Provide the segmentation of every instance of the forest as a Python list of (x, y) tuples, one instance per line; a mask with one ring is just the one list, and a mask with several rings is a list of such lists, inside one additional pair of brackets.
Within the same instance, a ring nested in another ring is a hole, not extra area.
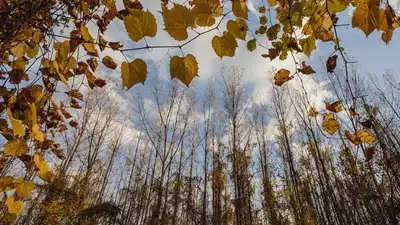
[[(380, 0), (54, 0), (0, 0), (0, 224), (31, 225), (279, 225), (400, 225), (400, 71), (394, 52), (399, 44), (400, 2)], [(372, 55), (381, 48), (388, 53), (381, 56)], [(346, 38), (360, 44), (350, 47)], [(375, 68), (378, 73), (362, 70)], [(347, 49), (363, 52), (358, 54)]]

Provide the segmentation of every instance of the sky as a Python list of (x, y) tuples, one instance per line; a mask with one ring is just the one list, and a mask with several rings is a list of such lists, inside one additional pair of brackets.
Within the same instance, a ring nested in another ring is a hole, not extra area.
[[(193, 42), (182, 48), (183, 54), (193, 54), (197, 59), (199, 66), (199, 76), (194, 78), (190, 88), (201, 90), (206, 87), (209, 81), (221, 79), (221, 70), (224, 69), (225, 75), (229, 75), (229, 68), (234, 65), (238, 65), (244, 69), (243, 82), (253, 89), (255, 101), (267, 104), (270, 99), (268, 94), (272, 87), (271, 82), (273, 75), (270, 70), (284, 68), (294, 72), (294, 63), (291, 57), (284, 61), (277, 59), (271, 61), (260, 56), (268, 51), (258, 46), (252, 53), (247, 50), (245, 41), (238, 40), (239, 45), (233, 58), (225, 57), (221, 60), (215, 53), (211, 45), (212, 38), (225, 30), (227, 21), (234, 18), (234, 16), (228, 16), (222, 22), (219, 30), (213, 31), (201, 36)], [(381, 32), (375, 31), (367, 38), (361, 30), (351, 27), (351, 16), (354, 10), (351, 8), (339, 15), (339, 24), (349, 24), (349, 26), (338, 27), (338, 34), (341, 40), (341, 45), (345, 50), (346, 55), (357, 62), (358, 71), (363, 75), (372, 74), (377, 77), (382, 76), (386, 69), (391, 69), (394, 73), (394, 77), (400, 79), (400, 64), (396, 54), (400, 47), (400, 31), (396, 30), (390, 43), (386, 45), (381, 39)], [(325, 61), (333, 53), (333, 44), (317, 42), (317, 50), (313, 51), (310, 59), (303, 54), (297, 54), (296, 58), (300, 61), (305, 60), (317, 73), (310, 76), (304, 76), (303, 81), (311, 104), (315, 105), (318, 110), (324, 107), (324, 101), (329, 99), (333, 96), (327, 89)], [(153, 49), (128, 52), (124, 55), (131, 61), (139, 57), (148, 64), (148, 81), (156, 76), (168, 82), (170, 78), (169, 71), (169, 61), (171, 57), (176, 55), (181, 56), (181, 52), (177, 49)], [(96, 75), (114, 81), (108, 83), (108, 88), (112, 90), (114, 98), (122, 101), (127, 113), (131, 113), (128, 106), (138, 94), (145, 95), (149, 92), (150, 86), (147, 80), (144, 85), (140, 84), (134, 86), (128, 91), (122, 90), (120, 66), (115, 71), (101, 66), (96, 72)], [(161, 14), (156, 11), (161, 11), (160, 1), (152, 0), (140, 0), (145, 10), (147, 9), (155, 15), (157, 23), (157, 34), (155, 38), (146, 38), (148, 45), (174, 45), (182, 43), (174, 40), (164, 30), (164, 25)], [(144, 47), (146, 43), (142, 40), (136, 43), (130, 39), (121, 20), (115, 19), (108, 27), (104, 37), (107, 41), (120, 41), (124, 48)], [(255, 31), (259, 25), (258, 19), (260, 15), (256, 9), (263, 4), (258, 0), (249, 0), (248, 5), (250, 10), (248, 23), (250, 30)], [(111, 55), (119, 65), (126, 59), (120, 52), (107, 49), (101, 55)], [(295, 79), (285, 84), (294, 89), (300, 88), (300, 83)], [(390, 0), (393, 9), (400, 9), (400, 0)], [(117, 9), (121, 11), (124, 7), (121, 0), (117, 0)], [(272, 45), (267, 41), (259, 39), (265, 46), (269, 47)], [(253, 39), (249, 32), (246, 41)], [(94, 33), (95, 26), (90, 27)], [(191, 32), (189, 38), (196, 34)], [(231, 8), (229, 3), (225, 6)], [(173, 1), (179, 3), (179, 0)]]

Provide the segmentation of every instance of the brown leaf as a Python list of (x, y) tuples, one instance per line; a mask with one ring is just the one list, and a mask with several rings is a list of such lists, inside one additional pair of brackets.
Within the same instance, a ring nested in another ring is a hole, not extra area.
[(87, 59), (86, 61), (89, 65), (92, 71), (95, 72), (96, 69), (98, 65), (98, 63), (96, 59), (97, 58), (90, 58), (92, 59)]
[(70, 113), (68, 113), (65, 109), (65, 107), (63, 103), (61, 103), (60, 108), (60, 110), (63, 115), (66, 119), (68, 119), (72, 117)]
[(360, 124), (364, 127), (369, 129), (372, 128), (372, 121), (373, 123), (372, 119), (368, 119), (368, 120), (360, 122)]
[(112, 49), (115, 51), (120, 50), (118, 49), (124, 46), (119, 43), (121, 42), (109, 42), (108, 44), (111, 48)]
[(350, 117), (351, 116), (357, 116), (358, 115), (353, 107), (352, 106), (349, 110)]
[(332, 55), (334, 56), (329, 57), (326, 63), (327, 71), (328, 72), (332, 73), (336, 67), (337, 55)]
[(75, 128), (79, 125), (78, 124), (75, 120), (71, 120), (69, 123), (70, 126), (74, 128)]
[(342, 108), (341, 101), (337, 101), (335, 102), (331, 104), (330, 104), (327, 102), (325, 102), (325, 105), (326, 109), (332, 112), (338, 113), (338, 112), (342, 111)]
[(106, 84), (105, 80), (99, 78), (95, 78), (97, 79), (93, 82), (97, 85), (95, 86), (102, 87), (106, 85)]
[(262, 57), (266, 58), (270, 58), (271, 61), (275, 59), (275, 58), (280, 55), (278, 54), (282, 51), (280, 49), (272, 48), (270, 49), (268, 49), (268, 54), (263, 54)]
[(371, 160), (371, 158), (372, 160), (375, 153), (375, 148), (373, 147), (369, 147), (364, 150), (365, 156), (367, 162)]
[(72, 108), (81, 109), (82, 108), (78, 102), (74, 99), (72, 97), (70, 104), (70, 105)]
[(102, 62), (105, 66), (111, 69), (116, 69), (117, 67), (117, 65), (113, 59), (114, 58), (112, 58), (109, 56), (105, 56), (104, 58), (103, 56)]
[(287, 81), (288, 81), (294, 78), (294, 76), (290, 76), (290, 71), (285, 69), (281, 69), (275, 74), (274, 78), (275, 82), (275, 85), (280, 86)]
[(303, 60), (302, 64), (302, 68), (297, 69), (300, 71), (298, 72), (300, 72), (307, 75), (315, 73), (315, 72), (311, 66), (307, 65), (306, 64)]

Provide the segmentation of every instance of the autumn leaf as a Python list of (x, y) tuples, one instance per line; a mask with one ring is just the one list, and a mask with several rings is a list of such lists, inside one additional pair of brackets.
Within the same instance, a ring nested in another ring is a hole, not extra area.
[(162, 10), (162, 15), (164, 19), (165, 27), (165, 31), (167, 31), (171, 37), (175, 38), (174, 39), (179, 41), (186, 40), (188, 37), (187, 29), (194, 26), (195, 24), (195, 16), (193, 12), (189, 9), (184, 6), (178, 4), (174, 4), (174, 6), (172, 9), (168, 9), (164, 6)]
[(192, 10), (195, 16), (195, 23), (199, 26), (204, 26), (209, 27), (215, 24), (215, 17), (222, 15), (222, 7), (220, 4), (219, 0), (194, 0), (193, 2), (194, 6)]
[(154, 37), (156, 35), (157, 29), (157, 24), (154, 15), (148, 11), (134, 10), (132, 10), (130, 14), (128, 16), (124, 16), (123, 19), (126, 30), (128, 33), (130, 38), (135, 42), (137, 42), (142, 39), (146, 36), (150, 37)]
[(112, 58), (109, 56), (105, 56), (104, 58), (103, 56), (102, 62), (105, 66), (111, 69), (115, 69), (117, 68), (117, 64), (114, 62), (113, 58)]
[(332, 55), (334, 56), (330, 56), (327, 61), (326, 63), (327, 71), (328, 72), (332, 73), (336, 67), (337, 55)]
[(221, 58), (224, 56), (231, 57), (235, 55), (235, 51), (238, 46), (237, 42), (234, 37), (234, 36), (227, 32), (224, 32), (222, 37), (216, 36), (212, 39), (212, 46), (216, 54)]
[(351, 107), (350, 109), (349, 107), (349, 112), (350, 116), (357, 116), (358, 115), (353, 107)]
[(367, 147), (369, 148), (365, 148), (364, 152), (365, 154), (365, 158), (367, 162), (371, 160), (371, 158), (372, 160), (375, 153), (376, 152), (374, 147)]
[(346, 138), (354, 144), (357, 145), (359, 145), (361, 141), (359, 138), (351, 133), (350, 132), (349, 130), (346, 130), (345, 133)]
[(302, 68), (299, 68), (298, 71), (302, 73), (307, 75), (315, 73), (315, 72), (312, 67), (308, 65), (303, 61), (302, 64)]
[(245, 0), (233, 0), (232, 3), (232, 8), (233, 14), (237, 17), (242, 18), (247, 20), (248, 18), (248, 10), (247, 5)]
[(327, 102), (325, 102), (325, 105), (326, 109), (332, 112), (337, 113), (341, 111), (342, 111), (342, 106), (341, 101), (337, 101), (331, 104)]
[(312, 51), (316, 49), (316, 40), (314, 35), (310, 35), (309, 37), (300, 40), (299, 43), (302, 48), (303, 52), (310, 58), (311, 54)]
[(13, 156), (18, 157), (28, 153), (29, 149), (29, 148), (25, 140), (21, 138), (17, 138), (19, 139), (14, 139), (7, 142), (4, 146), (4, 155), (7, 156)]
[(32, 192), (33, 191), (34, 185), (33, 181), (26, 181), (28, 182), (24, 182), (18, 185), (16, 189), (16, 192), (19, 197), (25, 197), (29, 196)]
[(196, 58), (191, 54), (189, 54), (182, 58), (182, 57), (175, 56), (171, 59), (170, 64), (170, 68), (171, 78), (177, 78), (188, 87), (194, 77), (198, 75), (198, 64)]
[(263, 54), (262, 57), (267, 58), (268, 58), (272, 61), (273, 60), (278, 56), (281, 51), (278, 49), (274, 48), (270, 48), (269, 50), (268, 48), (268, 54)]
[(332, 135), (338, 130), (339, 126), (339, 122), (335, 119), (333, 115), (329, 113), (325, 114), (324, 115), (322, 126), (322, 129), (328, 133), (328, 134)]
[(308, 112), (308, 116), (312, 117), (316, 117), (318, 115), (318, 111), (315, 109), (317, 108), (311, 107)]
[(276, 24), (274, 25), (269, 28), (268, 27), (267, 34), (268, 40), (272, 41), (273, 40), (274, 40), (278, 38), (278, 33), (279, 33), (281, 28), (280, 24)]
[(147, 76), (147, 64), (141, 59), (135, 59), (135, 60), (129, 63), (125, 62), (122, 63), (121, 68), (122, 88), (127, 87), (127, 89), (129, 89), (133, 86), (138, 83), (140, 83), (144, 84), (145, 81)]
[(256, 39), (254, 39), (250, 40), (247, 44), (247, 48), (249, 52), (250, 51), (251, 52), (255, 50), (257, 45)]
[(376, 140), (374, 136), (367, 130), (365, 129), (363, 129), (358, 131), (357, 130), (356, 135), (360, 140), (369, 144), (373, 144)]
[(266, 16), (262, 16), (258, 19), (260, 20), (260, 24), (264, 25), (267, 24), (268, 20)]
[(9, 213), (17, 214), (17, 215), (21, 213), (23, 210), (24, 206), (23, 202), (19, 201), (15, 201), (14, 198), (14, 197), (10, 196), (11, 197), (7, 197), (6, 204)]
[(387, 32), (383, 32), (381, 36), (381, 39), (387, 44), (390, 42), (393, 35), (393, 31), (389, 31)]
[(280, 69), (279, 71), (275, 73), (274, 79), (275, 81), (275, 85), (280, 86), (284, 83), (294, 78), (293, 76), (290, 76), (290, 71), (285, 69)]
[(236, 21), (230, 20), (227, 23), (227, 30), (233, 37), (238, 38), (242, 40), (245, 40), (248, 29), (248, 27), (246, 23), (243, 19), (239, 18), (238, 17)]
[(357, 2), (356, 0), (356, 6), (352, 19), (352, 27), (361, 29), (365, 34), (367, 36), (371, 33), (372, 33), (375, 28), (377, 28), (379, 19), (379, 1), (362, 0), (358, 0)]

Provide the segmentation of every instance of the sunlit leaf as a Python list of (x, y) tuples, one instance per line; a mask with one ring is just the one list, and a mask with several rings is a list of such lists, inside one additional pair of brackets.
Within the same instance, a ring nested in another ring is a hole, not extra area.
[(290, 71), (285, 69), (280, 69), (280, 70), (276, 72), (274, 76), (275, 84), (275, 85), (280, 86), (284, 83), (294, 78), (294, 76), (290, 76)]
[(317, 108), (311, 107), (308, 112), (308, 116), (312, 117), (316, 117), (318, 115), (318, 111), (315, 109)]
[(7, 156), (13, 156), (18, 157), (28, 153), (29, 149), (29, 148), (25, 140), (21, 138), (17, 138), (19, 139), (14, 139), (7, 142), (4, 146), (4, 155)]
[(326, 109), (332, 112), (337, 113), (341, 111), (342, 111), (342, 106), (341, 101), (337, 101), (331, 104), (327, 102), (325, 102), (325, 105)]
[(124, 16), (123, 19), (126, 30), (128, 33), (130, 38), (135, 42), (137, 42), (142, 39), (146, 36), (150, 37), (154, 37), (156, 35), (157, 29), (157, 24), (154, 15), (148, 11), (134, 10), (127, 16)]
[(216, 36), (212, 39), (212, 46), (216, 54), (221, 58), (225, 56), (230, 57), (234, 56), (235, 54), (236, 49), (238, 46), (237, 41), (236, 41), (234, 36), (227, 32), (224, 32), (223, 36), (222, 37)]
[(299, 41), (301, 47), (305, 54), (310, 58), (311, 54), (312, 51), (316, 49), (316, 41), (315, 36), (312, 35), (308, 37)]
[(356, 136), (349, 132), (351, 131), (347, 130), (346, 129), (345, 134), (346, 138), (350, 141), (355, 145), (359, 145), (361, 140)]
[(117, 68), (117, 64), (114, 62), (113, 58), (112, 58), (109, 56), (105, 56), (104, 58), (103, 56), (102, 62), (105, 66), (111, 69), (115, 69)]
[(147, 64), (141, 59), (135, 59), (135, 60), (129, 63), (125, 62), (122, 63), (121, 68), (122, 88), (127, 87), (127, 89), (129, 89), (134, 85), (138, 83), (144, 83), (146, 79), (147, 75)]
[(195, 23), (199, 26), (204, 26), (209, 27), (215, 24), (215, 17), (220, 16), (222, 13), (222, 7), (220, 4), (219, 0), (194, 0), (193, 2), (194, 6), (192, 10), (195, 16)]
[(247, 5), (245, 0), (233, 0), (232, 3), (232, 8), (233, 14), (237, 17), (239, 17), (247, 20), (248, 18), (248, 10)]
[(193, 12), (189, 9), (184, 6), (178, 4), (174, 4), (174, 6), (171, 10), (163, 6), (162, 13), (164, 19), (165, 27), (165, 31), (167, 31), (170, 35), (172, 37), (176, 40), (180, 41), (185, 40), (188, 38), (188, 34), (187, 30), (189, 27), (193, 27), (195, 24), (195, 16)]
[(188, 54), (188, 55), (182, 58), (182, 57), (175, 56), (171, 59), (170, 64), (170, 68), (171, 78), (177, 78), (188, 87), (194, 77), (198, 75), (198, 64), (196, 59), (192, 54)]
[(245, 40), (248, 29), (248, 27), (246, 23), (243, 19), (239, 18), (236, 21), (230, 20), (227, 22), (227, 30), (233, 37)]
[(360, 140), (369, 144), (373, 144), (376, 140), (374, 136), (367, 130), (365, 129), (361, 129), (363, 130), (358, 130), (356, 133), (356, 135)]
[(18, 215), (19, 214), (23, 211), (24, 206), (23, 202), (19, 201), (15, 201), (14, 198), (15, 197), (9, 196), (11, 197), (7, 197), (6, 204), (9, 213), (13, 213)]
[(16, 189), (16, 192), (19, 197), (25, 197), (29, 196), (32, 192), (34, 187), (34, 182), (30, 181), (26, 181), (28, 182), (24, 182), (18, 185)]
[(337, 131), (339, 127), (339, 123), (334, 117), (332, 114), (328, 113), (329, 114), (324, 114), (324, 117), (322, 125), (322, 129), (328, 133), (328, 134), (332, 135)]

